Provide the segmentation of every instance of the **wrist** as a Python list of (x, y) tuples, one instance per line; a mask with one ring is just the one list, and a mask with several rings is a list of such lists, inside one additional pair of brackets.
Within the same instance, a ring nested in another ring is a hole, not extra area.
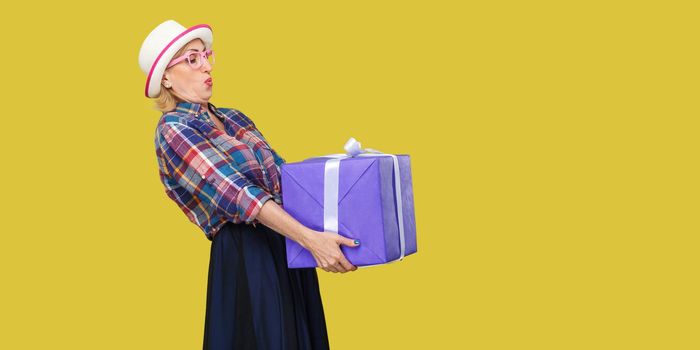
[(298, 242), (302, 247), (308, 250), (309, 250), (311, 242), (317, 232), (314, 230), (304, 227), (304, 228), (301, 232), (299, 241)]

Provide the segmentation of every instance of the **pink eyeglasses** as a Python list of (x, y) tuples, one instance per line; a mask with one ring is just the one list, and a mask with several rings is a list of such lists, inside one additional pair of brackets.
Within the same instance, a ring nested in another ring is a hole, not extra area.
[(190, 51), (175, 59), (170, 62), (166, 69), (171, 67), (175, 65), (184, 60), (186, 60), (192, 69), (196, 69), (200, 68), (204, 61), (204, 60), (208, 60), (210, 64), (215, 64), (214, 53), (212, 49), (204, 51)]

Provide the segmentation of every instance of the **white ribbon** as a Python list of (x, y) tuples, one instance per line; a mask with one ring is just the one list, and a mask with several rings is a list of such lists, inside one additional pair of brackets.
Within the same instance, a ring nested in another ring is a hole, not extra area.
[(394, 169), (396, 201), (398, 216), (399, 235), (400, 243), (400, 257), (392, 261), (402, 260), (405, 255), (405, 239), (403, 221), (401, 181), (398, 159), (396, 155), (383, 153), (379, 151), (367, 148), (363, 150), (360, 143), (352, 137), (344, 144), (345, 154), (335, 154), (317, 157), (315, 158), (333, 158), (325, 161), (324, 184), (324, 230), (327, 231), (338, 233), (338, 206), (339, 184), (339, 166), (342, 159), (360, 156), (369, 157), (388, 156), (392, 157), (394, 164)]

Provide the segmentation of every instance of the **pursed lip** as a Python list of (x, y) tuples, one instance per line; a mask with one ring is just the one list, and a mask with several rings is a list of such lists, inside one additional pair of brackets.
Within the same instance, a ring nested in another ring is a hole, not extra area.
[(204, 81), (204, 83), (211, 84), (213, 82), (212, 78), (208, 78), (208, 79)]

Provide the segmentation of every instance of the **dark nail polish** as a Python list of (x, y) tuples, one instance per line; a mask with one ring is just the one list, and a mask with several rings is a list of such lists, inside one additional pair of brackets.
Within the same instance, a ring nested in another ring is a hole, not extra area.
[(354, 240), (355, 245), (360, 245), (360, 241), (358, 240)]

